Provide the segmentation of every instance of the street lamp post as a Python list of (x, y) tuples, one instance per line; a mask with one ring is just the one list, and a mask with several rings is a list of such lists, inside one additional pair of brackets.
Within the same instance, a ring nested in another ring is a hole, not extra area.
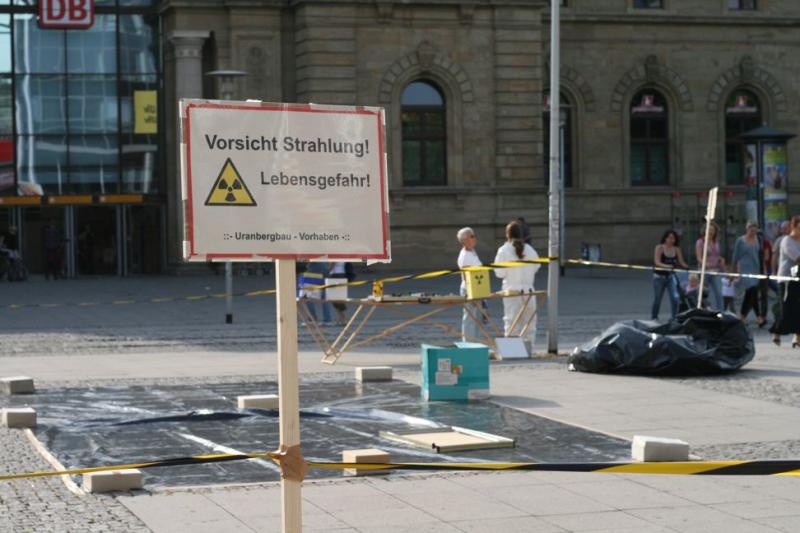
[[(563, 277), (565, 273), (563, 258), (565, 253), (565, 193), (564, 179), (561, 180), (559, 203), (560, 202), (559, 252), (559, 267), (560, 275)], [(560, 123), (559, 121), (559, 143), (560, 169), (563, 174), (565, 167), (565, 142), (567, 115), (568, 111), (563, 108), (559, 110)]]
[(222, 70), (216, 70), (207, 72), (205, 75), (219, 80), (220, 96), (222, 100), (231, 100), (233, 97), (235, 79), (246, 76), (247, 71), (224, 69)]
[[(235, 79), (247, 75), (246, 71), (234, 70), (216, 70), (205, 73), (205, 75), (218, 79), (220, 88), (220, 95), (222, 100), (231, 100), (233, 97)], [(233, 296), (233, 271), (231, 261), (225, 261), (225, 280), (226, 302), (226, 316), (225, 320), (226, 324), (233, 324), (232, 304)]]
[(558, 354), (558, 288), (560, 256), (561, 205), (560, 130), (560, 113), (555, 111), (560, 111), (560, 22), (559, 1), (551, 0), (551, 49), (550, 72), (550, 110), (549, 177), (549, 209), (548, 256), (553, 257), (559, 257), (559, 262), (549, 262), (548, 267), (548, 354)]

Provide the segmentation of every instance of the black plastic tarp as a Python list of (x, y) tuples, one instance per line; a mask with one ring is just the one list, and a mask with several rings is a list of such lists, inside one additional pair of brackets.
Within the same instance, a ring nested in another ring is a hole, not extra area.
[(692, 309), (667, 322), (632, 320), (616, 323), (587, 343), (575, 349), (569, 358), (570, 368), (578, 371), (597, 373), (618, 373), (656, 375), (692, 375), (711, 374), (737, 370), (753, 359), (755, 352), (753, 339), (744, 322), (730, 312), (721, 313), (705, 310)]

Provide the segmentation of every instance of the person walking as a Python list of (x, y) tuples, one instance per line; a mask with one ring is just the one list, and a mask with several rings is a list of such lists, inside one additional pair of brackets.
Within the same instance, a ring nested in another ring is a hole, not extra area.
[[(536, 297), (522, 294), (516, 296), (503, 298), (504, 314), (503, 318), (505, 336), (513, 336), (512, 326), (519, 314), (518, 324), (527, 324), (530, 318), (530, 324), (525, 334), (525, 338), (533, 350), (536, 334), (536, 312), (537, 306)], [(518, 221), (512, 221), (505, 227), (506, 242), (498, 249), (494, 262), (498, 263), (522, 260), (534, 260), (540, 257), (531, 245), (524, 243), (524, 236), (522, 228)], [(507, 291), (519, 291), (523, 293), (528, 293), (534, 291), (534, 278), (540, 267), (539, 263), (530, 265), (496, 269), (495, 274), (502, 282), (502, 290)]]
[[(345, 279), (349, 284), (355, 277), (351, 264), (347, 262), (331, 262), (327, 278), (340, 279)], [(344, 326), (346, 323), (346, 304), (342, 302), (332, 302), (333, 309), (335, 310), (337, 317), (337, 325)]]
[[(316, 305), (314, 300), (319, 300), (320, 305), (322, 312), (322, 318), (321, 325), (331, 325), (331, 307), (330, 303), (326, 301), (325, 289), (313, 288), (302, 288), (302, 296), (306, 297), (305, 303), (311, 316), (317, 321)], [(311, 275), (305, 281), (304, 286), (314, 287), (324, 285), (325, 276), (328, 272), (328, 264), (324, 262), (309, 262), (304, 272)]]
[(6, 262), (5, 268), (0, 268), (0, 277), (4, 272), (8, 281), (24, 281), (27, 277), (27, 270), (24, 265), (19, 249), (19, 240), (16, 226), (11, 225), (5, 234), (0, 235), (0, 253), (4, 254)]
[[(721, 255), (718, 241), (719, 229), (718, 225), (712, 220), (708, 225), (708, 231), (709, 241), (707, 246), (706, 259), (706, 273), (725, 272), (726, 268), (725, 260)], [(721, 311), (724, 307), (722, 291), (722, 276), (712, 274), (706, 276), (704, 280), (708, 287), (711, 294), (714, 307), (712, 308)], [(705, 231), (697, 240), (695, 244), (695, 254), (699, 267), (702, 268), (704, 248), (706, 247), (705, 242)]]
[[(457, 264), (460, 269), (472, 266), (482, 266), (482, 263), (476, 251), (477, 239), (475, 232), (471, 227), (463, 227), (457, 233), (457, 240), (462, 246), (457, 259)], [(475, 342), (482, 338), (481, 337), (478, 325), (470, 315), (468, 309), (469, 303), (465, 302), (462, 312), (462, 340), (466, 341)], [(460, 296), (467, 297), (466, 278), (464, 273), (461, 274)]]
[[(778, 276), (780, 259), (780, 246), (783, 239), (789, 234), (791, 229), (790, 220), (785, 220), (780, 224), (779, 231), (772, 244), (772, 248), (770, 254), (771, 262), (769, 274)], [(782, 303), (782, 290), (780, 284), (771, 278), (768, 282), (768, 287), (776, 293), (776, 299), (769, 307), (773, 314), (773, 328), (780, 322)]]
[[(758, 234), (759, 230), (758, 223), (748, 220), (745, 234), (736, 239), (731, 265), (731, 272), (735, 273), (756, 275), (761, 273), (763, 265), (763, 243)], [(766, 301), (762, 293), (759, 279), (750, 277), (743, 277), (740, 284), (745, 291), (740, 311), (741, 319), (745, 321), (751, 310), (756, 314), (757, 325), (760, 329), (766, 322)]]
[[(800, 346), (800, 283), (796, 281), (787, 281), (781, 280), (778, 284), (778, 292), (781, 305), (781, 310), (771, 329), (774, 344), (781, 346), (781, 335), (790, 334), (794, 335), (792, 343), (792, 348)], [(778, 277), (790, 277), (800, 280), (797, 274), (797, 268), (793, 274), (792, 269), (800, 264), (800, 215), (796, 215), (791, 218), (789, 234), (782, 239), (780, 245), (780, 255), (778, 271)]]
[(671, 315), (672, 319), (677, 315), (679, 303), (678, 282), (677, 276), (671, 271), (678, 266), (689, 269), (679, 247), (679, 236), (675, 230), (669, 229), (663, 234), (659, 244), (654, 247), (654, 265), (664, 270), (655, 270), (653, 277), (654, 297), (651, 312), (651, 319), (657, 320), (664, 292), (666, 289), (670, 302)]
[(780, 251), (780, 246), (782, 241), (791, 231), (791, 220), (786, 220), (781, 223), (779, 233), (772, 244), (772, 272), (777, 273), (779, 269)]
[(47, 280), (52, 276), (55, 281), (61, 278), (63, 273), (63, 235), (61, 229), (57, 227), (54, 221), (50, 221), (43, 228), (42, 244), (44, 249), (45, 265), (45, 280)]
[(724, 302), (723, 310), (728, 312), (735, 313), (735, 296), (736, 290), (735, 286), (737, 282), (736, 278), (729, 276), (724, 276), (722, 280), (722, 284), (723, 304)]

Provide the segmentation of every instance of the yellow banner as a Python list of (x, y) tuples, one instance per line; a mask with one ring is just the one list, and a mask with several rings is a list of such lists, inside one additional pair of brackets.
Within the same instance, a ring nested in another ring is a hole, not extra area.
[(134, 114), (135, 118), (134, 131), (135, 134), (153, 134), (157, 133), (158, 116), (157, 105), (157, 91), (153, 90), (138, 90), (134, 92)]

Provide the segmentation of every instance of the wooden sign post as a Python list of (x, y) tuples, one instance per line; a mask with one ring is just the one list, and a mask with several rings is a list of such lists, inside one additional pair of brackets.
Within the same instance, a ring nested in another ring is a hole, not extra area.
[[(276, 260), (277, 312), (278, 369), (280, 437), (281, 444), (287, 447), (300, 446), (299, 395), (297, 339), (296, 282), (295, 259)], [(302, 530), (301, 481), (283, 478), (281, 483), (282, 505), (282, 524), (284, 532), (298, 532)]]
[[(284, 533), (302, 532), (302, 482), (307, 468), (300, 445), (299, 388), (297, 342), (296, 260), (315, 262), (354, 261), (389, 262), (388, 179), (386, 171), (385, 114), (383, 108), (365, 107), (198, 100), (184, 99), (180, 101), (181, 147), (181, 171), (183, 206), (183, 258), (188, 261), (215, 261), (276, 262), (279, 407), (280, 411), (280, 446), (275, 458), (281, 465), (282, 491), (282, 524)], [(232, 323), (231, 288), (228, 284), (228, 318)]]

